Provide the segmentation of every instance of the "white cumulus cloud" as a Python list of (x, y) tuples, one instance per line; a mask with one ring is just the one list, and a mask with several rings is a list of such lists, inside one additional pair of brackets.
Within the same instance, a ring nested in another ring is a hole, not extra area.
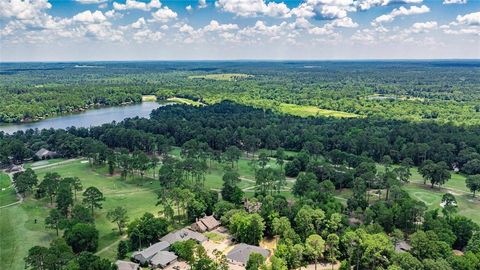
[(77, 2), (83, 4), (98, 4), (103, 3), (109, 0), (74, 0)]
[(438, 24), (436, 21), (430, 21), (426, 22), (418, 22), (413, 24), (410, 30), (411, 32), (416, 33), (426, 32), (437, 28)]
[(480, 25), (480, 12), (474, 12), (476, 13), (471, 13), (461, 16), (463, 15), (458, 15), (456, 19), (459, 24), (470, 25)]
[(467, 4), (467, 0), (444, 0), (443, 3), (444, 4)]
[(263, 0), (218, 0), (214, 3), (216, 7), (223, 11), (236, 14), (237, 16), (248, 17), (252, 17), (260, 15), (264, 15), (272, 17), (290, 17), (290, 10), (285, 3), (269, 2), (267, 3)]
[(77, 15), (73, 16), (73, 20), (77, 22), (88, 23), (100, 23), (106, 21), (107, 19), (104, 14), (100, 11), (98, 11), (98, 10), (92, 13), (90, 10), (89, 10), (76, 14)]
[(367, 10), (373, 7), (380, 6), (387, 6), (393, 4), (418, 4), (423, 2), (423, 0), (361, 0), (357, 2), (358, 7), (362, 10)]
[(425, 5), (423, 5), (419, 7), (417, 6), (412, 6), (408, 8), (406, 8), (402, 6), (391, 11), (389, 14), (385, 14), (378, 17), (372, 22), (372, 25), (375, 26), (381, 25), (383, 23), (389, 22), (393, 21), (396, 17), (401, 16), (406, 16), (420, 14), (426, 13), (430, 11), (430, 8)]
[(160, 8), (161, 4), (159, 0), (152, 0), (148, 3), (134, 0), (126, 0), (125, 4), (117, 3), (119, 2), (114, 2), (113, 5), (114, 9), (119, 10), (128, 10), (137, 9), (145, 11), (149, 11), (154, 8)]
[(177, 18), (178, 14), (166, 6), (163, 8), (159, 9), (155, 12), (152, 13), (152, 15), (153, 21), (157, 21), (164, 22), (164, 23)]

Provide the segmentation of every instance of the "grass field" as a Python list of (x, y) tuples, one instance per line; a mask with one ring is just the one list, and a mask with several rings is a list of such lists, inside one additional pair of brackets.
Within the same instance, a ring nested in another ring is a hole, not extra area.
[(247, 78), (252, 77), (254, 76), (252, 75), (245, 74), (239, 73), (225, 73), (223, 74), (216, 74), (198, 75), (190, 76), (187, 78), (192, 79), (206, 79), (213, 80), (230, 81)]
[(167, 101), (172, 102), (184, 104), (194, 106), (202, 106), (206, 105), (200, 102), (185, 98), (173, 97), (169, 98), (168, 97)]
[(280, 103), (277, 109), (281, 112), (302, 117), (315, 116), (321, 116), (341, 118), (353, 118), (360, 117), (356, 114), (346, 112), (331, 110), (322, 109), (314, 106), (297, 105), (295, 104)]
[[(78, 160), (60, 164), (48, 167), (35, 169), (33, 165), (40, 182), (47, 172), (57, 172), (63, 177), (76, 176), (80, 178), (84, 189), (90, 186), (94, 186), (101, 190), (106, 199), (103, 204), (103, 209), (95, 209), (95, 223), (99, 233), (99, 242), (98, 255), (105, 258), (111, 259), (115, 258), (117, 246), (120, 239), (115, 225), (107, 220), (106, 213), (117, 206), (126, 207), (130, 221), (146, 212), (156, 214), (161, 210), (161, 206), (156, 206), (157, 198), (156, 192), (160, 187), (159, 182), (146, 177), (142, 181), (139, 177), (123, 180), (118, 176), (108, 176), (106, 167), (92, 168), (86, 160)], [(55, 236), (54, 231), (45, 228), (44, 220), (49, 211), (49, 200), (46, 198), (39, 200), (34, 199), (30, 196), (21, 204), (0, 209), (1, 217), (0, 221), (1, 245), (1, 253), (0, 260), (8, 265), (6, 269), (24, 269), (23, 259), (26, 255), (29, 248), (35, 245), (47, 245)], [(207, 188), (218, 190), (222, 188), (223, 165), (213, 163), (206, 176), (205, 184)], [(238, 170), (243, 179), (239, 185), (243, 189), (254, 186), (254, 173), (249, 164), (250, 160), (245, 156), (238, 163)], [(173, 148), (171, 154), (179, 157), (180, 148)], [(3, 198), (3, 193), (0, 193), (0, 205), (5, 205)], [(77, 201), (80, 202), (82, 197), (81, 192), (77, 194)], [(268, 166), (277, 166), (272, 159)], [(15, 200), (15, 194), (12, 188), (13, 203)], [(151, 176), (154, 172), (148, 172), (146, 176)], [(0, 177), (4, 179), (5, 175)], [(2, 183), (7, 181), (3, 179)]]
[(157, 101), (157, 97), (154, 95), (143, 95), (142, 98), (142, 102), (153, 102)]
[[(6, 174), (2, 172), (0, 172), (0, 207), (14, 203), (17, 201), (16, 194), (15, 190), (11, 183), (10, 177)], [(3, 216), (0, 215), (0, 216), (3, 220)]]
[[(432, 210), (440, 207), (441, 197), (446, 193), (450, 191), (446, 189), (431, 188), (427, 185), (413, 183), (410, 183), (404, 186), (404, 188), (412, 197), (418, 200), (422, 201), (427, 205), (428, 209)], [(480, 198), (478, 197), (474, 199), (471, 194), (463, 193), (454, 194), (458, 204), (458, 213), (471, 219), (480, 225)]]

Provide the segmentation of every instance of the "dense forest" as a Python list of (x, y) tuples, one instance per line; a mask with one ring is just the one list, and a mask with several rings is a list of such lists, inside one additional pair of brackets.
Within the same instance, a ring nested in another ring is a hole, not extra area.
[[(161, 98), (177, 96), (193, 98), (211, 104), (224, 100), (230, 100), (242, 104), (271, 109), (285, 108), (280, 112), (288, 113), (292, 111), (290, 104), (312, 106), (322, 109), (347, 113), (359, 116), (402, 120), (425, 121), (471, 125), (480, 123), (480, 101), (479, 75), (480, 65), (478, 61), (435, 61), (369, 62), (365, 61), (345, 62), (104, 62), (82, 63), (5, 63), (0, 67), (0, 94), (4, 97), (0, 102), (0, 122), (15, 122), (33, 120), (62, 113), (82, 110), (94, 106), (108, 106), (142, 101), (141, 95), (154, 94)], [(230, 77), (220, 74), (237, 74)]]

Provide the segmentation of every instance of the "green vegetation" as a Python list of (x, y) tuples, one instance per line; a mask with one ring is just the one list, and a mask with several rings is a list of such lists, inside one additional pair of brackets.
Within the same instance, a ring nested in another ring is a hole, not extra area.
[[(26, 197), (26, 202), (3, 209), (20, 209), (28, 218), (21, 221), (25, 235), (34, 235), (36, 228), (44, 234), (39, 240), (33, 236), (35, 246), (28, 250), (27, 264), (31, 266), (42, 264), (40, 255), (52, 252), (59, 248), (65, 249), (62, 259), (77, 262), (90, 261), (110, 267), (110, 262), (94, 257), (90, 252), (111, 260), (152, 244), (169, 231), (184, 227), (207, 215), (215, 215), (237, 242), (258, 245), (266, 239), (274, 239), (272, 265), (265, 267), (263, 255), (251, 255), (249, 267), (295, 269), (308, 264), (328, 263), (334, 266), (341, 258), (344, 269), (422, 269), (431, 265), (442, 265), (441, 269), (476, 269), (479, 265), (476, 235), (480, 228), (478, 223), (479, 201), (473, 195), (479, 183), (480, 159), (478, 144), (480, 133), (477, 126), (463, 127), (433, 123), (413, 123), (374, 118), (298, 117), (263, 108), (276, 104), (264, 99), (258, 99), (264, 106), (249, 107), (229, 102), (199, 107), (180, 104), (162, 107), (152, 112), (150, 119), (134, 118), (97, 127), (21, 132), (10, 135), (0, 134), (0, 159), (6, 165), (27, 161), (39, 147), (46, 147), (71, 160), (67, 162), (40, 165), (14, 176), (14, 184)], [(173, 250), (194, 269), (225, 269), (227, 262), (222, 252), (207, 253), (202, 245), (187, 241), (174, 244)], [(22, 236), (12, 234), (12, 243), (6, 244), (10, 259), (18, 264), (25, 255), (26, 249), (15, 250)], [(413, 247), (409, 252), (395, 253), (395, 246), (404, 239)], [(3, 221), (0, 225), (7, 231), (16, 230), (11, 223)], [(466, 251), (464, 256), (454, 256), (453, 249)], [(207, 234), (212, 240), (219, 236)], [(451, 173), (453, 167), (461, 173)]]
[(165, 99), (168, 100), (166, 101), (172, 102), (189, 105), (196, 106), (203, 106), (204, 104), (200, 102), (185, 98), (173, 97)]
[(254, 76), (246, 74), (240, 73), (226, 73), (222, 74), (212, 74), (200, 75), (196, 75), (188, 76), (188, 79), (203, 79), (208, 80), (227, 81), (233, 81), (252, 77)]
[[(157, 199), (156, 190), (158, 190), (159, 186), (157, 181), (153, 182), (147, 179), (143, 180), (135, 178), (124, 181), (117, 176), (111, 177), (98, 171), (93, 171), (89, 164), (81, 161), (77, 161), (68, 164), (60, 165), (50, 168), (40, 169), (36, 171), (39, 179), (43, 179), (47, 172), (57, 172), (63, 177), (79, 177), (82, 183), (83, 187), (95, 186), (103, 193), (106, 199), (103, 203), (103, 209), (95, 210), (95, 223), (100, 235), (99, 240), (99, 255), (106, 258), (113, 258), (116, 251), (116, 244), (119, 238), (118, 233), (114, 231), (116, 225), (111, 223), (107, 217), (107, 212), (118, 206), (122, 206), (126, 208), (129, 215), (132, 219), (140, 216), (146, 211), (157, 213), (161, 208), (155, 206)], [(45, 200), (39, 202), (40, 205), (45, 204)], [(44, 220), (39, 215), (38, 220)], [(128, 202), (135, 202), (134, 204)]]
[(143, 95), (142, 98), (142, 102), (153, 102), (157, 101), (157, 97), (154, 95)]
[(451, 192), (455, 195), (458, 205), (458, 214), (467, 217), (480, 224), (480, 215), (478, 214), (480, 211), (480, 200), (472, 198), (471, 194), (467, 193), (455, 193), (454, 191), (450, 191), (448, 188), (436, 189), (437, 188), (431, 189), (430, 187), (412, 183), (404, 186), (404, 190), (405, 190), (414, 198), (425, 203), (429, 210), (439, 209), (442, 197), (446, 193)]
[(321, 109), (313, 106), (309, 106), (292, 104), (280, 103), (278, 107), (279, 111), (284, 113), (299, 116), (301, 117), (316, 116), (334, 117), (341, 118), (351, 118), (358, 117), (358, 115), (353, 113), (349, 113), (340, 111)]
[(0, 66), (0, 94), (3, 98), (0, 102), (0, 122), (15, 122), (36, 120), (64, 113), (79, 111), (99, 105), (108, 106), (142, 102), (142, 97), (155, 95), (160, 99), (175, 97), (197, 100), (210, 104), (228, 100), (242, 104), (273, 109), (282, 104), (280, 111), (302, 116), (329, 116), (352, 117), (356, 116), (415, 121), (430, 121), (460, 125), (480, 125), (480, 82), (478, 76), (479, 68), (478, 61), (462, 61), (346, 62), (318, 62), (313, 64), (319, 68), (305, 68), (313, 62), (236, 62), (232, 63), (210, 62), (190, 62), (174, 63), (154, 62), (144, 63), (126, 62), (94, 63), (102, 68), (80, 69), (75, 67), (75, 63), (11, 63)]
[(0, 172), (0, 207), (14, 203), (17, 201), (16, 193), (14, 188), (11, 183), (10, 177), (6, 174), (2, 172)]
[(211, 241), (219, 243), (217, 242), (223, 242), (221, 241), (225, 240), (225, 236), (214, 232), (207, 232), (203, 234)]

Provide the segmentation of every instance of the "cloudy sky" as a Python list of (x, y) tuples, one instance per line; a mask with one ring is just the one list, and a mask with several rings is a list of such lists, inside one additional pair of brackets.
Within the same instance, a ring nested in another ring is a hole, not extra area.
[(480, 0), (197, 0), (193, 1), (181, 0), (0, 0), (0, 61), (161, 60), (277, 59), (383, 59), (480, 58)]

